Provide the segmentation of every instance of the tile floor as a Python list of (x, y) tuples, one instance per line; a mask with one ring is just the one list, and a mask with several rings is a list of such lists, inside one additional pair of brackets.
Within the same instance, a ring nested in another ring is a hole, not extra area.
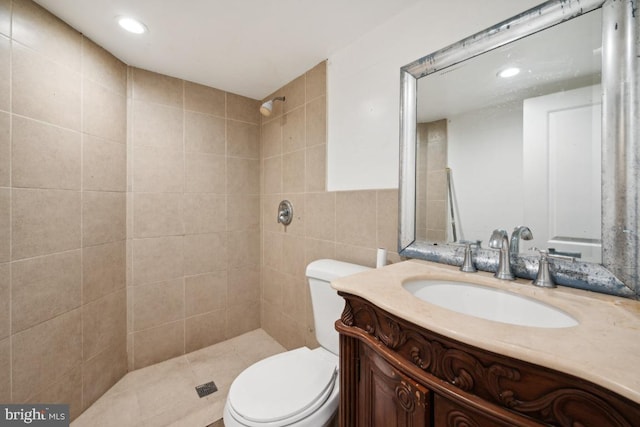
[[(71, 427), (213, 427), (223, 426), (221, 420), (224, 405), (229, 388), (234, 378), (243, 370), (255, 362), (271, 355), (285, 351), (283, 347), (261, 329), (253, 331), (223, 342), (167, 361), (128, 373), (106, 393), (80, 416), (71, 423)], [(213, 380), (218, 388), (217, 392), (199, 399), (194, 387)]]

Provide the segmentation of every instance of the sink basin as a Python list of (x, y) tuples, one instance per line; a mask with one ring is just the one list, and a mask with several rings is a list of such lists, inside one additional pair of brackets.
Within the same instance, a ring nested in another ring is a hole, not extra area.
[(550, 305), (510, 292), (470, 283), (440, 280), (412, 280), (404, 283), (403, 287), (413, 295), (422, 300), (449, 310), (483, 319), (490, 320), (507, 324), (543, 328), (564, 328), (578, 325), (577, 321), (567, 313)]

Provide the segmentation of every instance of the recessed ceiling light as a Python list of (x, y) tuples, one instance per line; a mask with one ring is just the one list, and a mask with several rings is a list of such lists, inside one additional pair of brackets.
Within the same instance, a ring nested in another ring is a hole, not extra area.
[(516, 67), (510, 67), (504, 69), (500, 71), (497, 75), (502, 78), (509, 78), (515, 76), (520, 73), (520, 69)]
[(129, 32), (136, 34), (142, 34), (147, 32), (147, 27), (141, 22), (133, 18), (120, 16), (121, 17), (117, 17), (118, 24), (124, 29)]

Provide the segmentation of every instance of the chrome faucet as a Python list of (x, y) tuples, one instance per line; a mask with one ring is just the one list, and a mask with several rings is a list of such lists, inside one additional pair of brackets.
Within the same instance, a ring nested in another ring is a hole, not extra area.
[(511, 270), (510, 259), (510, 251), (508, 233), (503, 229), (495, 229), (490, 238), (489, 247), (495, 249), (499, 249), (499, 261), (498, 268), (494, 276), (499, 279), (506, 280), (516, 280)]
[(509, 249), (510, 255), (517, 255), (519, 252), (519, 239), (528, 240), (532, 240), (533, 236), (531, 231), (528, 227), (524, 226), (515, 227), (512, 233), (510, 241)]

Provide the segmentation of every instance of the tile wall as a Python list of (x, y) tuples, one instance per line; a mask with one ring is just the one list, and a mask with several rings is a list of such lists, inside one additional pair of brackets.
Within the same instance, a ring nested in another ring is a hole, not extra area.
[[(207, 346), (262, 326), (285, 346), (316, 345), (304, 267), (312, 260), (327, 257), (373, 266), (377, 247), (388, 248), (390, 261), (396, 261), (397, 190), (326, 192), (326, 66), (323, 62), (274, 93), (286, 96), (286, 103), (276, 103), (272, 117), (260, 118), (259, 101), (127, 66), (31, 1), (0, 0), (0, 402), (70, 402), (73, 418), (90, 405), (130, 369), (135, 369)], [(287, 229), (275, 222), (277, 204), (287, 198), (294, 204), (295, 220)]]
[[(416, 217), (416, 238), (420, 240), (428, 240), (434, 242), (446, 242), (450, 240), (447, 234), (448, 223), (448, 206), (447, 135), (447, 119), (442, 119), (437, 121), (418, 123), (417, 128), (417, 156)], [(452, 182), (452, 192), (454, 187)]]
[[(305, 345), (313, 347), (317, 346), (314, 334), (309, 292), (305, 275), (306, 264), (316, 259), (329, 258), (375, 267), (377, 247), (387, 248), (390, 262), (398, 262), (397, 247), (397, 190), (379, 190), (336, 192), (326, 192), (326, 144), (327, 140), (326, 97), (326, 63), (323, 62), (269, 96), (286, 96), (285, 103), (275, 102), (272, 116), (262, 119), (261, 127), (262, 197), (262, 259), (261, 282), (262, 292), (261, 327), (289, 349)], [(293, 203), (294, 217), (292, 224), (286, 228), (276, 222), (277, 206), (282, 199), (287, 199)]]
[(0, 0), (0, 402), (69, 402), (73, 418), (91, 404), (126, 372), (125, 208), (126, 196), (126, 65), (30, 1)]
[(202, 348), (260, 327), (259, 308), (260, 299), (259, 206), (260, 195), (259, 102), (254, 100), (189, 82), (134, 68), (129, 69), (128, 234), (128, 331), (129, 369), (136, 369)]

